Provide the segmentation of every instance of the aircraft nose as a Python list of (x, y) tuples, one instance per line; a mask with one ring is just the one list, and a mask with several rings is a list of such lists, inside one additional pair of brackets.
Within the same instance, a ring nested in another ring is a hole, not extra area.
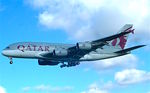
[(7, 54), (7, 50), (3, 50), (2, 53), (2, 55), (6, 56)]
[(5, 53), (4, 49), (1, 54), (4, 55)]

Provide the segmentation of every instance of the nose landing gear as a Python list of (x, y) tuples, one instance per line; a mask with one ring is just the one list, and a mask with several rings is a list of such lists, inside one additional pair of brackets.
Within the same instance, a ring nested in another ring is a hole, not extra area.
[(12, 57), (9, 57), (10, 61), (10, 64), (14, 64), (13, 63)]

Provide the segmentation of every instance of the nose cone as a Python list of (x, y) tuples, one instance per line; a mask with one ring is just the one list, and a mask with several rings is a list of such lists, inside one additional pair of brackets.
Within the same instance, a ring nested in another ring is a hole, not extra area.
[(7, 56), (8, 53), (7, 50), (3, 50), (2, 53), (2, 55)]
[(4, 50), (0, 53), (3, 55), (5, 55), (5, 51)]

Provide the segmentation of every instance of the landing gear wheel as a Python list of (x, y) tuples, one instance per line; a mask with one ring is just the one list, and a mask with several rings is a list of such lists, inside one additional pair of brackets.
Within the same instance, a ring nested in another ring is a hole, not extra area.
[(62, 65), (59, 67), (63, 68), (65, 66)]
[(60, 66), (62, 68), (67, 66), (65, 64)]
[(14, 64), (13, 63), (12, 57), (9, 57), (10, 61), (10, 64)]
[(13, 61), (10, 61), (10, 64), (13, 64)]

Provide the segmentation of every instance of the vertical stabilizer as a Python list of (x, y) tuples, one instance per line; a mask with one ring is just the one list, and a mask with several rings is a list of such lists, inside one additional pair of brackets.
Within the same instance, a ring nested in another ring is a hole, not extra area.
[[(131, 33), (127, 34), (123, 36), (117, 38), (111, 41), (109, 44), (111, 46), (118, 49), (119, 50), (125, 49), (123, 48), (125, 47), (129, 34)], [(128, 32), (131, 31), (129, 32), (134, 33), (134, 29), (132, 29), (133, 25), (131, 24), (127, 24), (123, 26), (118, 33), (124, 32)]]

